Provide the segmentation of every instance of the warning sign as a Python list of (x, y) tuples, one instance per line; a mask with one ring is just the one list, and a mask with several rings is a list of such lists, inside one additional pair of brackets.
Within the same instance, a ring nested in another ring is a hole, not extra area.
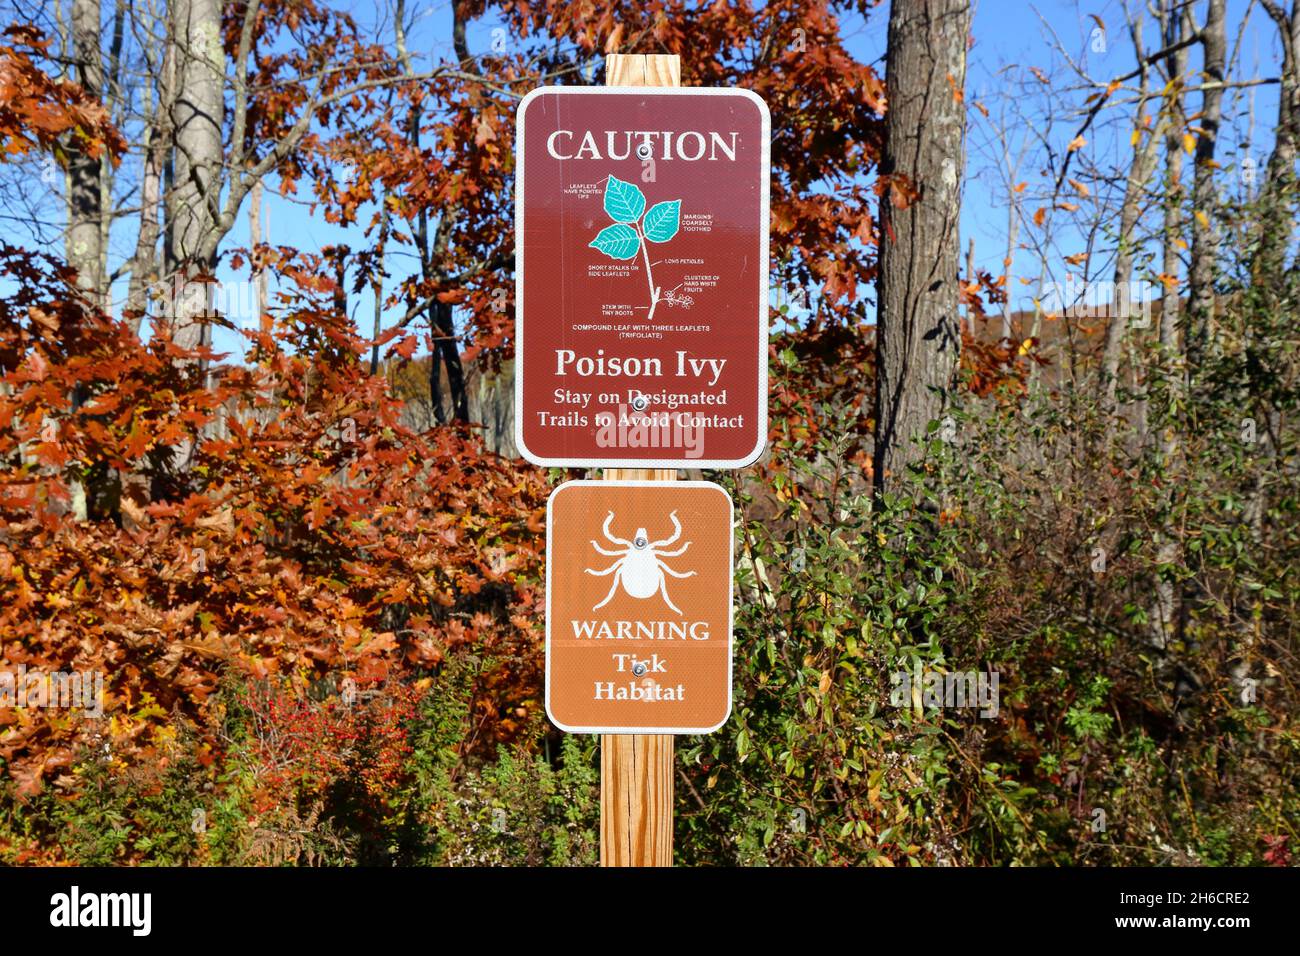
[(732, 501), (724, 489), (709, 482), (571, 481), (556, 488), (547, 505), (546, 707), (551, 720), (564, 731), (592, 733), (705, 733), (718, 729), (729, 716), (731, 704), (732, 584)]
[(768, 236), (770, 116), (762, 100), (747, 90), (542, 88), (527, 95), (518, 111), (516, 222), (516, 443), (524, 457), (539, 465), (583, 467), (743, 467), (761, 455), (767, 434)]

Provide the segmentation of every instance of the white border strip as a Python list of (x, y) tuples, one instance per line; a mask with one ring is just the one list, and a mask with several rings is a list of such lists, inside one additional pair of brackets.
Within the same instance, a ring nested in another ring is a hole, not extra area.
[[(568, 733), (597, 734), (664, 734), (685, 735), (713, 733), (724, 726), (730, 718), (733, 706), (734, 656), (734, 552), (735, 546), (734, 503), (726, 489), (715, 483), (705, 481), (573, 480), (562, 483), (551, 492), (547, 504), (546, 602), (545, 607), (545, 708), (548, 718), (559, 729)], [(572, 486), (634, 487), (671, 489), (697, 487), (717, 490), (726, 498), (728, 509), (728, 566), (727, 669), (727, 708), (722, 720), (710, 727), (700, 728), (656, 727), (576, 727), (567, 725), (557, 720), (551, 710), (551, 639), (552, 605), (551, 596), (553, 552), (552, 504), (561, 491)]]
[[(515, 444), (522, 457), (539, 466), (590, 468), (620, 467), (635, 468), (742, 468), (756, 461), (766, 448), (768, 427), (768, 335), (769, 313), (770, 165), (771, 119), (766, 102), (752, 91), (739, 88), (670, 87), (564, 87), (548, 86), (534, 89), (524, 97), (517, 109), (516, 122), (515, 280), (516, 290), (515, 321)], [(524, 299), (523, 266), (524, 154), (524, 115), (529, 104), (538, 97), (559, 94), (623, 96), (665, 95), (742, 97), (756, 103), (761, 113), (760, 230), (758, 372), (757, 445), (751, 453), (739, 459), (641, 458), (544, 458), (529, 451), (523, 439)]]

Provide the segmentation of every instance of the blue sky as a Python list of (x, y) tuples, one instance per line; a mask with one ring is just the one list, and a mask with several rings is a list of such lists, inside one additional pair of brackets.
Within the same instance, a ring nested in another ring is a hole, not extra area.
[[(1080, 79), (1064, 67), (1048, 68), (1062, 57), (1056, 43), (1101, 82), (1132, 70), (1134, 61), (1120, 1), (1080, 5), (1072, 0), (1042, 0), (1033, 4), (998, 0), (978, 0), (974, 17), (974, 43), (968, 58), (967, 99), (983, 103), (994, 115), (988, 120), (971, 105), (967, 163), (967, 184), (962, 214), (963, 252), (968, 238), (975, 238), (977, 265), (995, 275), (1001, 273), (1008, 225), (1006, 183), (994, 167), (996, 152), (991, 123), (1002, 109), (1039, 110), (1041, 104), (1008, 95), (1011, 78), (1033, 64), (1052, 74), (1054, 82), (1074, 84)], [(269, 182), (263, 217), (266, 240), (313, 252), (341, 242), (357, 248), (363, 245), (360, 228), (331, 225), (319, 214), (312, 216), (303, 201), (279, 196)], [(1242, 74), (1277, 76), (1279, 51), (1274, 28), (1256, 5), (1238, 43), (1236, 25), (1250, 6), (1249, 0), (1229, 0), (1229, 53), (1236, 53)], [(440, 0), (426, 8), (411, 30), (409, 42), (417, 57), (452, 60), (451, 11), (448, 0)], [(847, 47), (860, 60), (872, 63), (882, 72), (888, 8), (883, 6), (865, 21), (855, 17), (842, 24)], [(1115, 110), (1114, 122), (1091, 131), (1086, 149), (1096, 163), (1123, 166), (1130, 148), (1127, 113)], [(1233, 149), (1247, 136), (1248, 94), (1229, 94), (1224, 103), (1226, 128), (1220, 160), (1230, 167)], [(1254, 153), (1257, 163), (1267, 157), (1267, 134), (1276, 115), (1276, 86), (1254, 88)], [(1025, 207), (1032, 213), (1034, 193), (1043, 189), (1047, 179), (1040, 165), (1028, 160), (1017, 178), (1026, 182)], [(126, 228), (114, 229), (111, 268), (115, 268), (134, 243), (135, 218), (128, 218)], [(472, 51), (489, 50), (497, 24), (488, 19), (471, 25), (468, 42)], [(1015, 253), (1012, 275), (1035, 275), (1038, 257), (1030, 250)], [(353, 297), (359, 328), (370, 329), (373, 318), (370, 296)], [(1082, 236), (1065, 226), (1058, 237), (1058, 250), (1066, 255), (1082, 247)], [(248, 244), (246, 208), (223, 248), (227, 250)], [(219, 350), (242, 354), (242, 342), (234, 332), (218, 330), (215, 343)], [(1078, 118), (1066, 114), (1052, 137), (1057, 149), (1063, 149)], [(347, 4), (362, 25), (373, 23), (377, 14), (375, 5)], [(1011, 123), (1012, 142), (1029, 131), (1025, 124)], [(225, 282), (245, 278), (222, 266), (220, 278)], [(1032, 291), (1013, 282), (1013, 294), (1028, 296)], [(236, 302), (247, 304), (248, 295), (236, 293)], [(1151, 28), (1146, 40), (1154, 49), (1155, 35)], [(1107, 27), (1101, 37), (1095, 16)], [(1194, 47), (1191, 58), (1194, 66), (1200, 54)], [(367, 222), (370, 211), (364, 209), (359, 220)], [(124, 295), (125, 287), (114, 289), (117, 299)]]

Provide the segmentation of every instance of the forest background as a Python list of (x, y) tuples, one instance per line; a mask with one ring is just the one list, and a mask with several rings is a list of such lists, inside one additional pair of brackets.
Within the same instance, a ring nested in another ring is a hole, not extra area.
[[(0, 700), (0, 862), (30, 864), (592, 864), (598, 855), (598, 738), (563, 735), (546, 722), (541, 691), (545, 495), (569, 474), (519, 461), (512, 446), (514, 106), (538, 84), (602, 84), (605, 53), (680, 53), (684, 85), (741, 86), (764, 96), (772, 113), (771, 442), (755, 467), (713, 474), (738, 503), (734, 712), (722, 730), (678, 740), (675, 853), (679, 864), (988, 865), (1291, 864), (1300, 802), (1296, 693), (1298, 531), (1296, 153), (1300, 140), (1300, 0), (1153, 0), (1149, 3), (769, 2), (316, 3), (309, 0), (7, 0), (0, 57), (0, 678), (60, 674), (103, 683), (96, 708)], [(896, 691), (901, 673), (998, 677), (997, 714)]]

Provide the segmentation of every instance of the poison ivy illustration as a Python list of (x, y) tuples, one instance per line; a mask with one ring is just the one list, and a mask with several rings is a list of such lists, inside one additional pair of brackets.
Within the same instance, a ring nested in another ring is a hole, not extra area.
[(621, 180), (611, 174), (608, 178), (603, 201), (605, 211), (615, 223), (602, 229), (589, 246), (616, 260), (629, 260), (634, 258), (639, 250), (643, 253), (650, 293), (650, 308), (647, 318), (652, 320), (661, 295), (661, 289), (654, 284), (648, 247), (648, 242), (663, 243), (672, 239), (679, 231), (681, 200), (659, 202), (646, 210), (647, 198), (636, 185)]

